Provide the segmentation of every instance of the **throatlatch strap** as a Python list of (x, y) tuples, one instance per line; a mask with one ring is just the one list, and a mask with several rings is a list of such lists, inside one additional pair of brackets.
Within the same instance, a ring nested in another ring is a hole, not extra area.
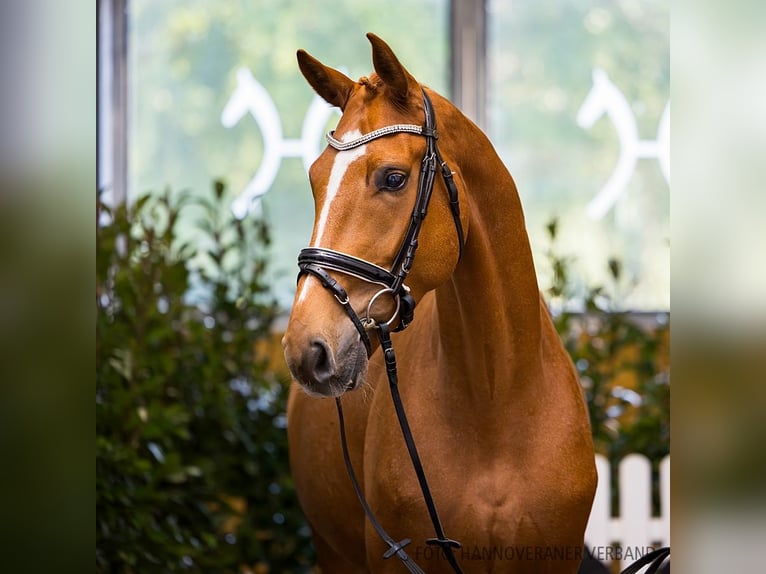
[(353, 488), (366, 515), (373, 527), (381, 538), (390, 548), (384, 553), (383, 558), (386, 559), (396, 555), (412, 574), (425, 574), (423, 570), (411, 559), (404, 549), (412, 541), (407, 538), (397, 542), (389, 535), (375, 517), (366, 500), (359, 484), (350, 459), (347, 442), (343, 412), (340, 397), (336, 397), (336, 403), (338, 414), (342, 448), (344, 460)]
[(415, 443), (401, 399), (398, 388), (398, 380), (396, 360), (388, 326), (384, 324), (377, 325), (379, 338), (384, 357), (389, 384), (393, 402), (404, 440), (424, 498), (430, 518), (437, 536), (426, 541), (427, 544), (440, 546), (443, 553), (453, 570), (458, 574), (462, 574), (462, 570), (457, 562), (453, 552), (453, 548), (460, 548), (461, 544), (457, 541), (447, 538), (443, 530), (440, 520)]

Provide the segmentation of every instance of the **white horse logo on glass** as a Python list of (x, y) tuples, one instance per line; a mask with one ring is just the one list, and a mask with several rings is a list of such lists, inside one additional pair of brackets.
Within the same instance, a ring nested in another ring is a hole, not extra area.
[(259, 205), (261, 199), (270, 189), (277, 175), (283, 158), (288, 157), (300, 157), (306, 170), (319, 155), (326, 125), (331, 116), (338, 113), (319, 96), (314, 97), (309, 107), (303, 122), (301, 137), (297, 139), (284, 138), (281, 120), (275, 104), (269, 93), (254, 77), (248, 68), (243, 67), (237, 70), (237, 85), (221, 113), (221, 122), (224, 127), (230, 128), (237, 124), (248, 111), (252, 115), (262, 133), (264, 148), (263, 158), (254, 176), (232, 203), (232, 211), (239, 218), (245, 217), (251, 210)]
[(577, 118), (578, 125), (586, 129), (592, 127), (599, 118), (606, 113), (615, 127), (620, 143), (620, 156), (611, 175), (603, 187), (587, 205), (587, 214), (594, 219), (601, 219), (614, 205), (624, 191), (639, 158), (656, 158), (666, 181), (670, 182), (669, 147), (669, 125), (670, 103), (667, 103), (660, 120), (656, 140), (640, 140), (634, 115), (624, 95), (612, 82), (604, 70), (593, 69), (593, 86), (578, 111)]

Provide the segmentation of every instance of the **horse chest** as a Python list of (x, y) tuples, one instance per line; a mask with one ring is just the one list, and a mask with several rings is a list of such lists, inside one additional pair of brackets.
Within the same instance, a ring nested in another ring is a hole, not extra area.
[[(410, 387), (402, 390), (412, 429), (437, 508), (448, 535), (474, 547), (485, 548), (513, 544), (544, 545), (570, 542), (557, 540), (549, 533), (570, 533), (572, 528), (562, 528), (562, 517), (571, 516), (570, 506), (577, 496), (576, 472), (550, 472), (551, 463), (561, 464), (561, 458), (556, 456), (557, 448), (546, 442), (549, 452), (531, 451), (529, 445), (523, 446), (516, 430), (508, 423), (495, 428), (484, 426), (481, 411), (467, 415), (441, 404), (439, 395), (422, 382), (427, 374), (418, 369), (410, 369), (406, 384), (421, 384), (420, 388)], [(402, 525), (402, 536), (425, 539), (432, 536), (432, 528), (418, 483), (385, 388), (377, 387), (371, 405), (364, 446), (365, 487), (375, 511), (389, 523)], [(586, 487), (584, 498), (590, 493)]]

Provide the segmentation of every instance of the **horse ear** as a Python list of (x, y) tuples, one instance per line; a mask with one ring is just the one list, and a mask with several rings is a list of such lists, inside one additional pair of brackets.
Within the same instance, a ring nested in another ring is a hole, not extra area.
[(368, 33), (367, 37), (372, 46), (372, 54), (373, 64), (376, 72), (390, 90), (395, 99), (403, 103), (407, 101), (410, 83), (415, 83), (414, 79), (399, 61), (390, 47), (381, 39), (373, 33)]
[(338, 107), (343, 110), (355, 82), (342, 73), (325, 65), (302, 49), (297, 51), (297, 58), (300, 70), (310, 85), (322, 98), (330, 104)]

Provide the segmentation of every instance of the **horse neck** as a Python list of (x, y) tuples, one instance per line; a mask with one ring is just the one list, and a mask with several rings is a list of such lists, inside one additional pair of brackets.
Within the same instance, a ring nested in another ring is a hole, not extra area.
[(513, 180), (485, 135), (455, 109), (455, 121), (463, 120), (459, 126), (445, 128), (442, 121), (441, 134), (460, 133), (462, 142), (472, 142), (470, 146), (462, 146), (456, 140), (452, 149), (445, 140), (444, 152), (457, 166), (465, 186), (470, 205), (469, 231), (463, 255), (450, 281), (436, 290), (436, 305), (441, 343), (449, 372), (457, 376), (449, 379), (465, 381), (465, 393), (486, 406), (488, 398), (503, 405), (502, 396), (509, 393), (519, 398), (521, 392), (537, 379), (541, 368), (541, 346), (543, 333), (548, 336), (551, 330), (542, 328), (542, 321), (550, 321), (543, 309), (519, 197)]

